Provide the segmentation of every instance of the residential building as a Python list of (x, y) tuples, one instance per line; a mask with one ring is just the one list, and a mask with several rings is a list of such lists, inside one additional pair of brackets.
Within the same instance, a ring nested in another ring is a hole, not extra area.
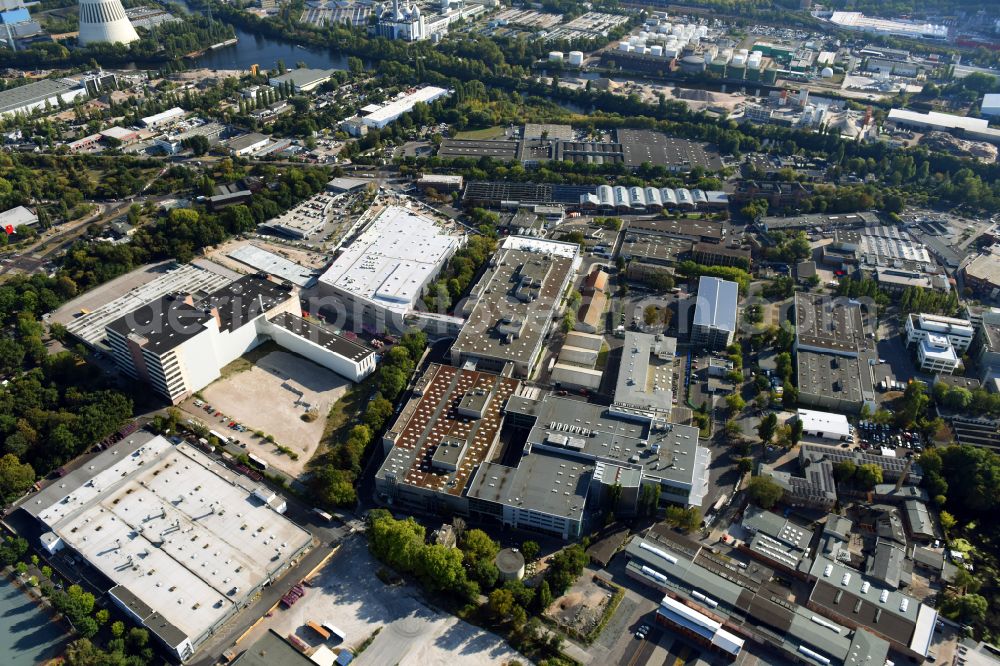
[(692, 344), (715, 350), (722, 350), (732, 344), (736, 333), (739, 287), (737, 283), (709, 276), (700, 276), (691, 339)]

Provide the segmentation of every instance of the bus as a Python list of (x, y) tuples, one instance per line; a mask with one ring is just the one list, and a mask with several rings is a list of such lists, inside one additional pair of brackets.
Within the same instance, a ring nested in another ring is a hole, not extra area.
[(250, 464), (260, 470), (265, 471), (267, 470), (268, 466), (267, 462), (262, 459), (251, 453), (247, 456)]
[(219, 443), (223, 445), (229, 442), (231, 440), (225, 435), (221, 434), (214, 430), (210, 430), (209, 434), (217, 439)]
[(323, 519), (327, 522), (333, 522), (333, 516), (327, 512), (324, 511), (318, 508), (314, 508), (313, 511), (316, 515)]

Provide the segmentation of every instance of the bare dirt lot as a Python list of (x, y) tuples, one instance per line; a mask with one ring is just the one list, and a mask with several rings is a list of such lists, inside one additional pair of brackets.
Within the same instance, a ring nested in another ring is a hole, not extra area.
[[(247, 369), (226, 375), (201, 391), (206, 402), (226, 417), (248, 427), (248, 432), (238, 433), (230, 429), (225, 432), (246, 444), (247, 450), (262, 458), (270, 465), (294, 477), (301, 475), (307, 462), (315, 452), (323, 434), (325, 418), (331, 407), (347, 390), (351, 383), (333, 372), (299, 356), (283, 351), (271, 351)], [(252, 435), (256, 430), (274, 436), (274, 445)], [(297, 461), (277, 450), (276, 445), (288, 447), (298, 455)], [(307, 423), (301, 416), (314, 409), (319, 417)]]
[(255, 238), (251, 240), (234, 240), (221, 244), (209, 252), (208, 256), (215, 262), (242, 274), (257, 272), (253, 268), (228, 256), (230, 252), (240, 247), (252, 244), (253, 245), (278, 255), (292, 262), (304, 267), (318, 270), (325, 266), (327, 259), (323, 254), (297, 248), (284, 244), (270, 242), (261, 238)]
[(546, 610), (545, 614), (559, 625), (573, 630), (582, 635), (588, 634), (600, 621), (606, 607), (613, 595), (612, 591), (597, 584), (591, 577), (581, 576), (565, 594), (554, 601), (552, 605)]
[(271, 628), (283, 636), (293, 634), (312, 648), (318, 647), (323, 639), (305, 626), (307, 621), (332, 623), (346, 634), (342, 645), (335, 637), (325, 644), (333, 650), (345, 646), (355, 649), (377, 630), (378, 634), (354, 662), (360, 666), (381, 666), (397, 664), (464, 666), (503, 665), (515, 660), (526, 663), (525, 659), (512, 650), (497, 636), (428, 606), (423, 602), (418, 590), (408, 585), (386, 586), (373, 574), (382, 566), (370, 556), (363, 538), (354, 538), (345, 542), (338, 553), (310, 580), (312, 587), (306, 587), (306, 595), (289, 609), (276, 609), (272, 617), (263, 619), (240, 643), (236, 649), (245, 649)]

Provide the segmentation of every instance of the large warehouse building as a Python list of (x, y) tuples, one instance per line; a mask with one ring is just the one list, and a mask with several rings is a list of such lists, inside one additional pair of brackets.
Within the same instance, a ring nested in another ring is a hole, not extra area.
[(125, 613), (145, 628), (182, 662), (188, 660), (206, 639), (252, 601), (263, 587), (276, 581), (313, 542), (310, 534), (283, 516), (284, 504), (273, 492), (222, 466), (188, 444), (173, 445), (163, 437), (139, 431), (26, 500), (20, 507), (40, 523), (42, 546), (52, 554), (67, 549), (103, 575), (109, 597)]
[[(394, 504), (439, 516), (456, 514), (557, 535), (564, 539), (578, 538), (588, 527), (588, 511), (606, 505), (617, 486), (621, 490), (616, 509), (624, 515), (636, 511), (643, 484), (655, 487), (663, 500), (687, 506), (701, 506), (708, 485), (709, 451), (698, 444), (698, 428), (668, 423), (665, 418), (620, 413), (613, 408), (542, 393), (514, 379), (469, 369), (433, 364), (417, 382), (413, 395), (382, 439), (387, 458), (376, 475), (376, 492)], [(506, 423), (522, 445), (511, 444), (506, 451), (499, 435)]]
[(544, 340), (552, 325), (554, 315), (560, 307), (568, 285), (579, 263), (579, 246), (575, 244), (512, 236), (507, 239), (492, 261), (488, 270), (471, 292), (464, 313), (467, 320), (451, 350), (451, 361), (455, 366), (472, 361), (481, 370), (500, 372), (510, 363), (515, 376), (527, 377), (540, 355)]
[(413, 209), (399, 206), (388, 206), (377, 214), (360, 236), (347, 247), (319, 279), (320, 296), (343, 299), (343, 306), (352, 319), (377, 322), (398, 320), (415, 308), (426, 287), (436, 276), (450, 258), (465, 242), (465, 234), (452, 224)]
[(67, 79), (43, 79), (38, 81), (9, 89), (0, 91), (0, 116), (4, 116), (29, 113), (36, 109), (44, 108), (47, 104), (54, 108), (58, 108), (60, 100), (65, 103), (70, 104), (75, 100), (87, 95), (86, 88), (79, 82)]
[(840, 412), (859, 412), (864, 404), (874, 412), (876, 408), (873, 366), (878, 357), (874, 349), (874, 335), (870, 333), (859, 303), (843, 298), (831, 300), (803, 292), (796, 292), (794, 300), (796, 323), (796, 340), (795, 344), (799, 401), (804, 405)]
[(353, 381), (359, 381), (373, 372), (375, 367), (374, 351), (341, 337), (326, 329), (302, 320), (297, 295), (293, 289), (256, 275), (242, 277), (196, 301), (191, 294), (168, 293), (108, 323), (105, 330), (115, 363), (125, 375), (150, 384), (154, 390), (175, 404), (185, 399), (219, 377), (224, 366), (269, 339)]

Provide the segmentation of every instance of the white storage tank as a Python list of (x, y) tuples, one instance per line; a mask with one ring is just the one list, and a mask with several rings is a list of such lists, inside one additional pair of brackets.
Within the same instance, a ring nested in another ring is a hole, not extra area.
[(825, 79), (833, 78), (834, 73), (833, 69), (829, 66), (824, 68), (821, 72), (821, 77)]
[(652, 56), (657, 57), (663, 57), (663, 47), (658, 45), (650, 47), (650, 52)]
[(584, 55), (582, 51), (571, 51), (568, 55), (569, 64), (576, 66), (581, 66), (583, 63)]
[(663, 56), (668, 59), (672, 59), (677, 57), (678, 53), (678, 49), (676, 47), (668, 46), (663, 48)]
[(627, 42), (623, 41), (619, 43), (619, 50), (623, 52), (628, 52), (631, 50), (631, 46), (632, 45)]
[(732, 61), (732, 65), (737, 67), (741, 67), (745, 66), (747, 57), (744, 53), (738, 53), (733, 56)]
[(559, 63), (563, 62), (563, 53), (558, 51), (551, 51), (548, 55), (549, 62), (555, 63)]
[(737, 53), (745, 58), (749, 53), (748, 49), (742, 48), (738, 49)]

